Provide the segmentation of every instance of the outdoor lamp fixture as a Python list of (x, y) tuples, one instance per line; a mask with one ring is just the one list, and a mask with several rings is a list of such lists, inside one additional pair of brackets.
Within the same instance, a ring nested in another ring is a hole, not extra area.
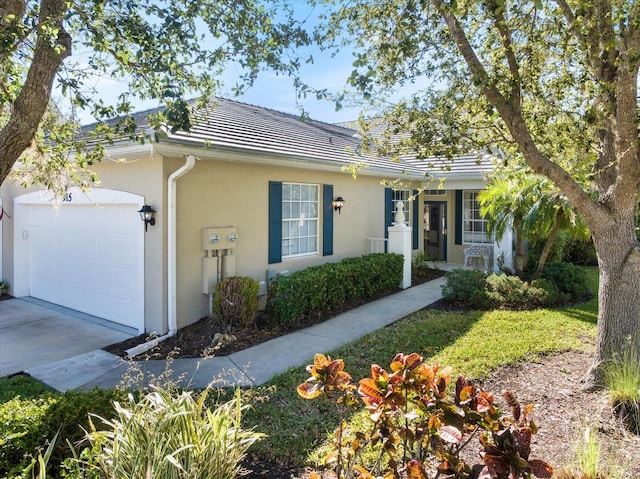
[(335, 211), (338, 211), (339, 215), (341, 211), (341, 208), (345, 205), (345, 200), (340, 196), (339, 196), (334, 200), (332, 202), (332, 207), (333, 205)]
[(145, 232), (147, 232), (148, 224), (155, 225), (155, 221), (154, 214), (157, 212), (150, 206), (146, 204), (138, 211), (141, 218), (145, 225)]

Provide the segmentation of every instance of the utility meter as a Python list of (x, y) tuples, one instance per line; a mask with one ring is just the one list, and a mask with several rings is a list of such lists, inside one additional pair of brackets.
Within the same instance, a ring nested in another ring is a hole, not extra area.
[(215, 227), (203, 228), (202, 233), (202, 249), (209, 251), (230, 249), (235, 248), (238, 238), (235, 227), (226, 226), (224, 227)]

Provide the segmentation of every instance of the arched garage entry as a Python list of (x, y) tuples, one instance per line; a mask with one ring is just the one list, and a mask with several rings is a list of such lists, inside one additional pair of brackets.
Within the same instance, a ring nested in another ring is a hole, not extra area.
[(30, 296), (109, 320), (144, 332), (144, 229), (137, 211), (145, 203), (142, 196), (116, 190), (96, 189), (85, 192), (73, 187), (57, 205), (52, 202), (51, 195), (46, 192), (34, 192), (15, 198), (14, 263), (14, 293), (17, 297)]

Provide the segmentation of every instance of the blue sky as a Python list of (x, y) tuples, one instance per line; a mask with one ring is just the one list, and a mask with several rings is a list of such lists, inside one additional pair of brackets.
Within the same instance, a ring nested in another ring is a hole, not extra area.
[[(254, 86), (239, 98), (232, 95), (231, 90), (241, 73), (231, 65), (226, 71), (223, 80), (225, 85), (219, 94), (225, 97), (289, 113), (300, 114), (302, 108), (313, 119), (332, 123), (357, 119), (362, 108), (356, 107), (346, 108), (336, 111), (334, 103), (326, 100), (317, 100), (315, 96), (297, 100), (291, 78), (278, 76), (268, 71), (262, 72)], [(345, 49), (335, 56), (328, 52), (323, 52), (315, 45), (301, 52), (303, 58), (310, 54), (314, 57), (314, 64), (303, 64), (300, 74), (303, 81), (318, 89), (327, 89), (331, 92), (339, 92), (344, 89), (348, 77), (352, 71), (353, 53)], [(118, 94), (127, 90), (126, 82), (108, 78), (100, 78), (95, 81), (94, 85), (100, 96), (106, 102), (114, 104)], [(309, 22), (309, 28), (313, 28), (315, 23), (313, 19), (319, 13), (303, 1), (293, 1), (297, 14)], [(136, 111), (154, 108), (159, 105), (157, 101), (140, 101), (134, 104)], [(93, 118), (87, 113), (79, 112), (79, 121), (84, 124), (94, 122)], [(82, 63), (82, 56), (70, 59)], [(54, 99), (60, 93), (54, 90)]]
[[(298, 100), (292, 84), (292, 78), (277, 76), (271, 72), (263, 72), (254, 86), (241, 97), (232, 97), (230, 93), (222, 91), (222, 95), (249, 103), (289, 113), (300, 113), (301, 106), (312, 119), (333, 123), (358, 119), (360, 108), (346, 108), (336, 111), (334, 102), (326, 100), (318, 100), (312, 95)], [(337, 93), (342, 91), (345, 87), (347, 80), (353, 69), (352, 63), (353, 59), (351, 52), (343, 51), (333, 59), (328, 52), (313, 51), (314, 63), (303, 66), (301, 73), (302, 79), (311, 86), (318, 89), (327, 89), (331, 92)], [(231, 69), (227, 72), (230, 79), (227, 83), (229, 87), (233, 86), (234, 71)]]
[[(303, 99), (297, 99), (291, 78), (277, 75), (269, 71), (262, 72), (255, 84), (242, 96), (237, 97), (232, 94), (231, 90), (240, 74), (232, 65), (227, 70), (224, 77), (225, 84), (219, 94), (225, 97), (252, 104), (294, 114), (301, 114), (301, 107), (312, 119), (333, 123), (358, 119), (361, 107), (344, 108), (336, 112), (335, 103), (325, 100), (317, 100), (314, 95)], [(332, 92), (341, 92), (345, 86), (347, 79), (353, 69), (351, 53), (344, 51), (334, 58), (319, 52), (314, 52), (315, 63), (304, 66), (301, 72), (302, 78), (314, 88), (327, 89)], [(119, 94), (127, 89), (126, 82), (108, 78), (99, 78), (93, 84), (104, 102), (115, 102)], [(138, 101), (135, 105), (137, 111), (158, 107), (159, 103), (155, 101)], [(88, 112), (80, 112), (79, 119), (83, 125), (94, 121)], [(53, 90), (54, 98), (60, 93)]]

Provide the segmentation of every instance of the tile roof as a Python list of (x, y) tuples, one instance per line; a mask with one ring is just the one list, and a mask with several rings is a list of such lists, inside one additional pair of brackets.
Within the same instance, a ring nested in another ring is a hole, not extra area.
[[(172, 133), (166, 128), (158, 142), (191, 146), (215, 150), (223, 150), (265, 155), (293, 161), (304, 161), (311, 165), (341, 167), (360, 165), (365, 173), (422, 179), (429, 175), (453, 177), (475, 177), (479, 179), (493, 167), (487, 158), (470, 155), (461, 156), (453, 162), (443, 159), (419, 160), (406, 156), (397, 161), (370, 153), (362, 154), (361, 149), (361, 137), (354, 128), (316, 121), (299, 116), (223, 98), (215, 98), (208, 106), (192, 111), (192, 129), (188, 132), (180, 131)], [(141, 130), (149, 127), (145, 117), (155, 110), (137, 113), (134, 117)]]

